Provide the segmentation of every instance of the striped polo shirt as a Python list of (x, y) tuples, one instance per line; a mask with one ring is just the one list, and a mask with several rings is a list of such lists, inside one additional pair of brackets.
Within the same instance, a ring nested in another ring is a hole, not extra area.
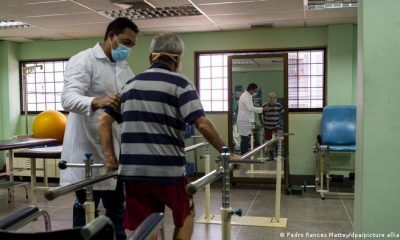
[(264, 103), (262, 107), (263, 109), (262, 114), (263, 118), (263, 127), (266, 129), (274, 129), (278, 127), (279, 125), (280, 116), (284, 113), (284, 109), (282, 105), (280, 103), (276, 102), (274, 106), (270, 106), (269, 103), (269, 102), (265, 103)]
[(121, 147), (119, 163), (119, 176), (121, 180), (130, 181), (174, 182), (186, 175), (185, 167), (186, 163), (184, 148), (184, 137), (185, 123), (192, 123), (198, 118), (205, 115), (196, 90), (193, 86), (183, 75), (172, 72), (166, 65), (155, 63), (146, 71), (136, 76), (125, 84), (121, 100), (121, 114), (116, 113), (109, 109), (105, 110), (121, 124)]

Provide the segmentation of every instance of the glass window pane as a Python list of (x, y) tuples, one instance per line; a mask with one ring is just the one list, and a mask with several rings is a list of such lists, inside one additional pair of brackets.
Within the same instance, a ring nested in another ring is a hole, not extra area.
[(211, 66), (211, 60), (210, 55), (200, 55), (199, 62), (199, 67)]
[(61, 93), (56, 93), (55, 96), (56, 97), (55, 101), (58, 103), (62, 102), (61, 101)]
[(299, 52), (298, 53), (298, 62), (299, 64), (306, 63), (310, 63), (310, 57), (311, 55), (309, 51), (301, 51)]
[(311, 76), (311, 87), (323, 87), (323, 76)]
[(223, 77), (223, 67), (213, 67), (212, 70), (212, 78), (219, 78)]
[(43, 104), (37, 104), (37, 111), (45, 111), (46, 110), (46, 106), (43, 102)]
[(44, 73), (37, 73), (35, 74), (36, 80), (36, 82), (44, 82)]
[(43, 73), (45, 68), (44, 67), (44, 62), (36, 62), (38, 63), (33, 64), (37, 66), (35, 70), (36, 73)]
[(290, 60), (294, 60), (294, 63), (297, 63), (297, 52), (289, 52), (288, 55), (288, 59)]
[(223, 93), (223, 100), (226, 101), (228, 100), (228, 91), (224, 90)]
[(36, 85), (34, 84), (27, 84), (27, 93), (36, 93)]
[(54, 82), (54, 73), (52, 72), (50, 73), (45, 73), (45, 82)]
[(28, 104), (28, 111), (36, 111), (36, 104)]
[(292, 99), (298, 99), (298, 89), (296, 88), (289, 88), (288, 90), (289, 100)]
[(226, 77), (224, 78), (223, 79), (223, 88), (226, 89), (227, 92), (228, 88), (228, 78)]
[(228, 59), (229, 55), (224, 54), (223, 57), (223, 66), (227, 66), (228, 64)]
[(310, 87), (311, 83), (310, 82), (310, 77), (308, 76), (300, 76), (299, 79), (299, 87)]
[(53, 83), (46, 83), (46, 92), (55, 92), (55, 84)]
[(205, 100), (209, 100), (213, 99), (211, 97), (211, 90), (201, 90), (200, 93), (200, 98), (202, 101)]
[(202, 104), (205, 111), (210, 111), (213, 109), (211, 108), (212, 102), (210, 101), (202, 101)]
[(36, 94), (27, 94), (27, 100), (28, 104), (31, 103), (36, 103)]
[(311, 93), (310, 88), (298, 88), (299, 94), (298, 92), (299, 96), (299, 99), (310, 99), (311, 95)]
[(35, 83), (35, 74), (28, 74), (26, 77), (27, 83)]
[(45, 70), (44, 68), (45, 72), (54, 72), (54, 66), (53, 62), (45, 62), (44, 64)]
[(323, 99), (323, 88), (311, 88), (311, 99)]
[(211, 62), (212, 66), (223, 66), (223, 55), (221, 54), (213, 54), (211, 58)]
[(211, 68), (207, 67), (202, 67), (204, 68), (200, 68), (200, 76), (198, 77), (203, 78), (211, 78)]
[(54, 79), (57, 83), (58, 82), (60, 81), (61, 83), (64, 79), (64, 73), (60, 72), (56, 73), (55, 72)]
[(297, 65), (289, 65), (288, 68), (288, 75), (291, 76), (297, 76)]
[(212, 108), (213, 111), (223, 111), (223, 107), (224, 105), (223, 101), (213, 101)]
[(223, 104), (223, 111), (228, 111), (228, 101), (224, 101)]
[(37, 94), (37, 103), (45, 103), (45, 94)]
[(54, 62), (54, 71), (57, 72), (63, 72), (64, 70), (64, 66), (62, 61), (58, 61)]
[(288, 87), (290, 88), (295, 87), (299, 87), (297, 86), (298, 82), (297, 77), (289, 77), (288, 81), (289, 81)]
[(56, 82), (55, 85), (55, 91), (58, 92), (62, 92), (63, 88), (63, 84), (65, 83), (62, 82)]
[(223, 79), (221, 78), (214, 78), (212, 81), (212, 89), (223, 89)]
[(301, 75), (310, 75), (310, 64), (299, 64), (298, 69), (298, 74)]
[(224, 94), (223, 96), (223, 90), (212, 90), (212, 100), (224, 100), (223, 98)]
[(61, 111), (63, 111), (64, 110), (61, 104), (62, 103), (56, 103), (56, 110)]
[(55, 100), (55, 94), (53, 93), (47, 93), (46, 96), (46, 100), (48, 103), (51, 102), (55, 102), (56, 98)]
[(55, 110), (56, 108), (56, 104), (54, 103), (47, 103), (46, 106), (46, 110)]
[(324, 61), (324, 52), (322, 51), (311, 51), (311, 63), (323, 63)]
[(311, 64), (311, 75), (323, 75), (323, 64)]
[(311, 100), (311, 107), (314, 108), (323, 108), (323, 100)]
[(228, 76), (228, 68), (229, 67), (225, 66), (223, 68), (223, 77), (227, 78)]
[(211, 89), (211, 79), (207, 78), (203, 79), (201, 79), (200, 84), (200, 89)]
[(43, 83), (39, 83), (41, 84), (36, 84), (36, 92), (40, 93), (44, 93), (45, 91), (45, 84)]
[(298, 108), (310, 108), (310, 100), (300, 100), (298, 101), (299, 103)]
[(289, 100), (288, 103), (288, 107), (291, 108), (298, 108), (298, 101), (296, 100)]

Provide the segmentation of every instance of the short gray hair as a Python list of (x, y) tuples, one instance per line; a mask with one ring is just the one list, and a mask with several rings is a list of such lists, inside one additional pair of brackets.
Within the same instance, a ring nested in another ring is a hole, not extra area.
[(160, 33), (153, 38), (150, 47), (150, 53), (158, 53), (165, 52), (163, 53), (177, 54), (182, 55), (184, 51), (184, 44), (181, 38), (178, 36), (172, 33)]

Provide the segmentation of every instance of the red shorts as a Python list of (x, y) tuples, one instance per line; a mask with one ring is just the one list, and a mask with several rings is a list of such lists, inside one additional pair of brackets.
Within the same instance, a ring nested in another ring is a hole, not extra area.
[(277, 129), (275, 128), (273, 129), (263, 129), (265, 130), (264, 133), (264, 140), (268, 140), (272, 139), (272, 135), (277, 132)]
[(192, 197), (185, 192), (185, 187), (188, 181), (185, 177), (174, 184), (165, 184), (146, 182), (125, 182), (125, 195), (126, 207), (124, 219), (124, 228), (134, 231), (146, 217), (155, 212), (164, 212), (166, 204), (171, 209), (173, 214), (174, 223), (177, 228), (182, 227), (185, 219), (190, 213), (190, 212), (194, 207)]

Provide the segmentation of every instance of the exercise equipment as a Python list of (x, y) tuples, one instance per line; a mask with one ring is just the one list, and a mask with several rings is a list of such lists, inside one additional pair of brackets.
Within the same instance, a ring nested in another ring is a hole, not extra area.
[(67, 119), (67, 117), (61, 113), (57, 111), (44, 111), (35, 117), (34, 122), (33, 120), (32, 126), (33, 136), (36, 138), (52, 138), (57, 139), (57, 143), (62, 143), (64, 135)]
[[(321, 134), (317, 137), (317, 141), (314, 147), (314, 151), (316, 154), (316, 176), (315, 180), (316, 190), (320, 193), (321, 199), (325, 199), (325, 195), (329, 194), (334, 195), (353, 195), (353, 193), (331, 192), (329, 184), (332, 179), (331, 170), (338, 170), (353, 171), (353, 168), (331, 168), (327, 159), (329, 155), (336, 154), (350, 154), (356, 151), (356, 106), (326, 106), (323, 111), (321, 122)], [(336, 176), (335, 179), (339, 179)]]

